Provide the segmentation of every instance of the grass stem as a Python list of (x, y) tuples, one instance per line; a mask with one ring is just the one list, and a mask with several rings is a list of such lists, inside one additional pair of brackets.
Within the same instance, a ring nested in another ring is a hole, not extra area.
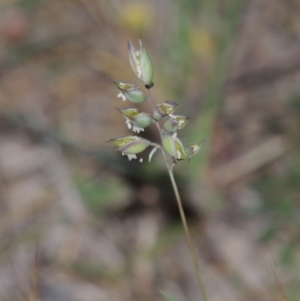
[[(188, 226), (183, 208), (181, 199), (175, 178), (174, 179), (173, 168), (174, 164), (169, 164), (167, 158), (165, 151), (161, 147), (162, 154), (169, 174), (172, 185), (175, 195), (179, 211), (186, 238), (189, 251), (191, 256), (197, 279), (203, 299), (203, 301), (208, 301), (208, 300), (205, 288), (202, 279), (199, 265), (193, 244), (192, 243), (191, 237)], [(150, 90), (147, 98), (148, 102), (154, 111), (155, 106), (152, 101), (150, 95)], [(161, 136), (162, 131), (160, 126), (158, 122), (155, 122), (157, 128)]]
[(204, 301), (208, 301), (208, 300), (205, 288), (202, 279), (198, 262), (191, 238), (188, 226), (183, 208), (181, 199), (176, 182), (174, 177), (173, 170), (172, 168), (168, 168), (168, 170), (171, 182), (173, 187), (177, 202), (185, 234), (188, 246), (193, 263), (197, 279), (202, 295)]

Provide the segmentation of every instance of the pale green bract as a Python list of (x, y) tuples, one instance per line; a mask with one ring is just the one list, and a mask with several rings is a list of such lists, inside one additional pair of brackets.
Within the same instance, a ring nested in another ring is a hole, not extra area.
[(141, 152), (147, 148), (151, 143), (150, 141), (137, 136), (125, 136), (127, 137), (123, 137), (111, 139), (107, 140), (107, 142), (112, 142), (119, 147), (115, 150), (120, 151), (126, 154), (137, 154)]
[(114, 80), (113, 82), (119, 90), (120, 92), (117, 97), (121, 97), (123, 101), (127, 101), (125, 100), (127, 99), (132, 102), (137, 103), (141, 103), (147, 100), (147, 98), (145, 94), (137, 88), (135, 88), (133, 84), (118, 81)]
[(151, 60), (148, 54), (144, 48), (141, 41), (139, 39), (140, 49), (136, 50), (130, 41), (128, 41), (129, 63), (130, 62), (131, 67), (136, 76), (144, 82), (146, 88), (149, 89), (153, 86), (153, 68)]

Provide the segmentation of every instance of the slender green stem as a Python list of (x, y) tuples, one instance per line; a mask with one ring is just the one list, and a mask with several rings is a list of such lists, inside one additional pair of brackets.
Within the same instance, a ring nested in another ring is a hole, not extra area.
[(168, 170), (171, 182), (173, 187), (177, 202), (181, 218), (182, 223), (184, 228), (185, 234), (187, 241), (188, 247), (190, 252), (194, 267), (198, 282), (203, 298), (204, 301), (208, 301), (208, 300), (205, 288), (202, 279), (201, 275), (198, 261), (196, 255), (195, 250), (193, 246), (190, 234), (185, 215), (183, 208), (181, 199), (176, 182), (174, 176), (172, 168), (169, 168)]
[[(173, 168), (174, 164), (169, 164), (165, 151), (160, 147), (170, 178), (175, 195), (180, 214), (181, 219), (183, 226), (187, 242), (189, 251), (192, 259), (197, 279), (203, 299), (204, 301), (208, 301), (208, 300), (205, 288), (202, 279), (199, 265), (195, 251), (195, 250), (192, 243), (191, 237), (188, 226), (183, 208), (181, 199), (176, 182), (174, 176), (173, 172)], [(150, 97), (150, 90), (147, 98), (148, 102), (154, 111), (154, 105)], [(160, 134), (161, 139), (161, 135), (162, 131), (160, 126), (159, 123), (155, 121), (156, 126)]]

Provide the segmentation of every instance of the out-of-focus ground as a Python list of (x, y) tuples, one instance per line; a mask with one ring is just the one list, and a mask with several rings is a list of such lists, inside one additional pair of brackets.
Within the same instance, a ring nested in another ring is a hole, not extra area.
[[(108, 77), (143, 85), (133, 75), (127, 59), (127, 39), (137, 45), (140, 38), (154, 63), (154, 87), (151, 92), (156, 103), (169, 99), (180, 103), (177, 113), (190, 115), (191, 120), (180, 136), (185, 143), (207, 140), (201, 152), (189, 163), (181, 162), (175, 169), (191, 227), (209, 301), (298, 300), (300, 292), (300, 207), (300, 3), (296, 0), (219, 1), (215, 0), (142, 1), (116, 0), (1, 0), (0, 8), (0, 300), (85, 301), (111, 301), (162, 300), (159, 290), (163, 290), (180, 300), (201, 300), (179, 219), (174, 197), (159, 154), (148, 164), (146, 153), (144, 163), (129, 162), (104, 141), (108, 139), (128, 134), (123, 118), (114, 108), (130, 106), (121, 101)], [(157, 139), (156, 127), (151, 127), (144, 132), (147, 137)]]

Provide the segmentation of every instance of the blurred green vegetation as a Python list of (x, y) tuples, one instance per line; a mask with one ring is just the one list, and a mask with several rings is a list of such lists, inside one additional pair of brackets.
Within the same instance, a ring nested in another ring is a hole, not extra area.
[(292, 156), (287, 164), (289, 167), (282, 175), (278, 175), (267, 172), (256, 178), (252, 183), (253, 187), (260, 193), (262, 201), (262, 205), (258, 213), (266, 218), (268, 222), (263, 230), (260, 234), (260, 239), (265, 243), (271, 242), (274, 238), (282, 236), (286, 237), (282, 241), (281, 250), (279, 256), (281, 264), (292, 267), (296, 264), (298, 264), (296, 260), (300, 244), (300, 234), (298, 230), (300, 226), (299, 209), (300, 178), (300, 171), (298, 159)]
[(103, 174), (96, 177), (88, 178), (84, 178), (81, 174), (74, 180), (82, 196), (91, 212), (97, 216), (101, 216), (108, 210), (120, 210), (124, 208), (130, 201), (131, 194), (128, 185), (122, 181), (119, 177), (106, 175)]

